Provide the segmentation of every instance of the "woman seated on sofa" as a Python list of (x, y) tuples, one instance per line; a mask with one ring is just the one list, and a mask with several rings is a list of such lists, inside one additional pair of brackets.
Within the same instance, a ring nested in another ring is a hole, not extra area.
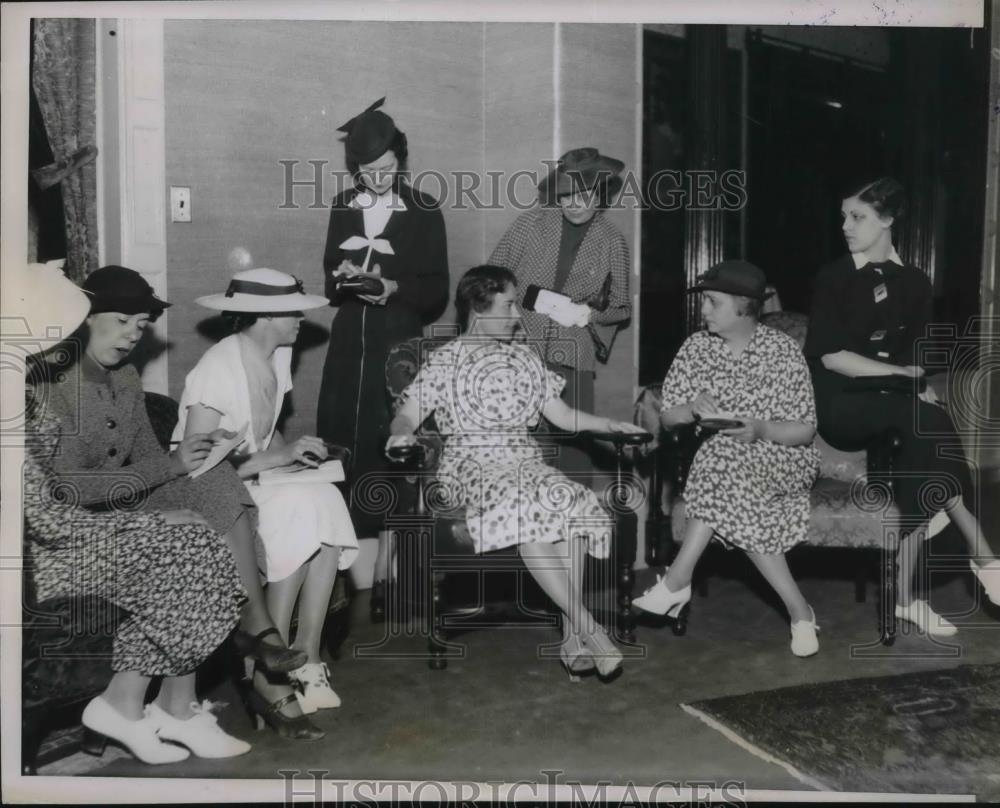
[(548, 369), (535, 351), (511, 339), (520, 325), (515, 276), (505, 268), (487, 265), (472, 268), (459, 280), (455, 307), (462, 335), (431, 353), (402, 397), (403, 401), (392, 423), (387, 448), (415, 443), (414, 432), (432, 412), (446, 442), (437, 475), (455, 505), (465, 508), (466, 524), (478, 553), (517, 545), (528, 570), (563, 613), (561, 659), (572, 677), (595, 668), (605, 679), (620, 670), (623, 656), (583, 604), (583, 553), (570, 544), (584, 540), (591, 556), (608, 557), (611, 523), (594, 493), (546, 464), (531, 431), (543, 416), (559, 428), (619, 432), (643, 431), (631, 424), (572, 410), (560, 397), (565, 380)]
[[(86, 474), (59, 476), (53, 466), (66, 455), (65, 423), (53, 414), (55, 400), (31, 384), (27, 390), (26, 447), (24, 470), (24, 543), (38, 602), (59, 596), (104, 598), (127, 613), (116, 629), (111, 667), (114, 672), (104, 692), (89, 702), (83, 713), (86, 751), (101, 754), (108, 739), (114, 739), (146, 764), (162, 764), (184, 760), (189, 750), (199, 757), (227, 758), (250, 750), (249, 744), (225, 733), (218, 725), (210, 702), (197, 703), (194, 691), (194, 672), (237, 625), (245, 593), (230, 551), (202, 516), (188, 509), (113, 508), (102, 514), (80, 507), (79, 501), (94, 490)], [(85, 294), (52, 266), (37, 266), (28, 270), (12, 267), (7, 281), (19, 291), (11, 295), (15, 315), (27, 321), (32, 333), (43, 334), (51, 326), (71, 331), (81, 323), (91, 306)], [(162, 677), (159, 694), (153, 704), (144, 704), (151, 677)]]
[[(975, 492), (967, 463), (938, 450), (948, 447), (961, 451), (962, 444), (948, 411), (939, 404), (932, 389), (917, 389), (924, 374), (917, 348), (921, 338), (926, 336), (932, 313), (932, 287), (924, 271), (902, 263), (892, 244), (892, 226), (905, 212), (904, 188), (894, 179), (885, 177), (850, 188), (842, 202), (843, 230), (849, 253), (820, 270), (816, 277), (805, 353), (809, 360), (815, 389), (820, 435), (834, 447), (847, 451), (864, 450), (875, 437), (894, 429), (903, 443), (894, 460), (894, 496), (903, 520), (896, 616), (912, 623), (928, 634), (950, 637), (958, 628), (931, 609), (928, 601), (912, 597), (912, 582), (920, 544), (927, 536), (931, 517), (942, 510), (961, 532), (970, 551), (970, 565), (991, 601), (1000, 605), (1000, 565), (984, 539), (981, 525), (975, 515)], [(897, 383), (891, 391), (883, 392), (889, 382)]]
[[(215, 530), (229, 547), (248, 595), (234, 640), (243, 653), (255, 656), (267, 669), (282, 673), (305, 664), (306, 653), (288, 648), (282, 641), (268, 610), (257, 568), (254, 527), (255, 507), (239, 478), (228, 464), (221, 464), (194, 480), (186, 476), (200, 466), (218, 435), (208, 435), (209, 430), (185, 436), (169, 454), (158, 444), (145, 408), (145, 396), (137, 370), (128, 360), (146, 329), (170, 304), (156, 297), (153, 290), (138, 272), (121, 266), (106, 266), (92, 272), (82, 285), (90, 300), (90, 312), (83, 326), (70, 342), (67, 362), (60, 365), (38, 364), (36, 381), (40, 395), (60, 422), (61, 432), (57, 454), (53, 456), (54, 469), (72, 489), (81, 506), (93, 508), (139, 507), (146, 510), (183, 511)], [(194, 691), (193, 676), (162, 689), (156, 703), (177, 718), (190, 717)]]
[(809, 518), (809, 492), (819, 470), (819, 454), (812, 441), (815, 433), (815, 407), (806, 363), (795, 340), (758, 322), (767, 284), (763, 271), (744, 261), (725, 261), (711, 268), (690, 291), (702, 293), (702, 313), (707, 328), (684, 341), (662, 385), (661, 423), (668, 429), (679, 424), (697, 422), (716, 432), (697, 451), (684, 492), (687, 521), (685, 539), (672, 565), (651, 589), (633, 602), (636, 607), (659, 614), (677, 614), (690, 598), (690, 583), (695, 565), (713, 536), (726, 546), (742, 548), (785, 604), (791, 619), (791, 651), (798, 656), (809, 656), (818, 652), (816, 617), (792, 577), (785, 558), (786, 551), (805, 539)]
[(293, 613), (298, 603), (298, 629), (292, 646), (308, 656), (305, 663), (288, 674), (298, 687), (298, 705), (258, 670), (247, 693), (251, 710), (284, 737), (311, 739), (324, 735), (302, 714), (339, 706), (341, 701), (330, 685), (328, 668), (320, 659), (321, 635), (336, 574), (352, 565), (359, 548), (351, 518), (339, 489), (325, 482), (258, 484), (254, 478), (262, 471), (294, 464), (315, 466), (328, 455), (324, 441), (308, 435), (287, 444), (276, 426), (286, 395), (292, 388), (291, 370), (292, 350), (305, 310), (329, 305), (325, 297), (304, 294), (300, 283), (294, 277), (273, 269), (259, 268), (235, 273), (226, 292), (199, 298), (196, 303), (224, 314), (234, 332), (209, 349), (186, 377), (174, 439), (185, 440), (221, 427), (231, 432), (247, 426), (246, 436), (232, 459), (259, 511), (259, 533), (266, 553), (267, 605), (283, 637), (288, 639)]

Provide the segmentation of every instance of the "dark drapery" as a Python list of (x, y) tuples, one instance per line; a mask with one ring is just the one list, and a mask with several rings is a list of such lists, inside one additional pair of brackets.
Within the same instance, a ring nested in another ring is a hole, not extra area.
[(34, 25), (32, 86), (37, 99), (55, 164), (32, 174), (40, 184), (60, 182), (66, 226), (66, 274), (79, 283), (98, 265), (98, 238), (96, 214), (96, 169), (93, 159), (95, 155), (96, 101), (95, 87), (96, 61), (95, 23), (93, 19), (50, 19), (37, 19)]

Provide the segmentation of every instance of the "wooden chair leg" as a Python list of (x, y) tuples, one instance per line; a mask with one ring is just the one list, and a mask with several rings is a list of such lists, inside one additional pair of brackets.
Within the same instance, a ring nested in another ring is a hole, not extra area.
[(43, 727), (45, 723), (42, 719), (41, 711), (34, 711), (32, 715), (23, 719), (21, 757), (22, 755), (22, 775), (28, 776), (37, 775), (37, 758), (45, 733)]
[(620, 563), (618, 571), (618, 619), (619, 637), (624, 643), (634, 644), (636, 640), (635, 630), (636, 616), (631, 606), (634, 583), (634, 572), (632, 563)]
[(429, 666), (431, 670), (444, 670), (447, 666), (447, 660), (445, 656), (446, 648), (441, 630), (439, 619), (442, 603), (441, 587), (443, 580), (443, 573), (431, 572), (430, 577), (431, 592), (430, 603), (430, 612), (428, 616), (429, 629), (428, 634)]
[(895, 606), (897, 594), (898, 560), (898, 545), (893, 548), (884, 548), (883, 553), (883, 594), (880, 612), (880, 638), (882, 643), (887, 646), (893, 645), (896, 638)]

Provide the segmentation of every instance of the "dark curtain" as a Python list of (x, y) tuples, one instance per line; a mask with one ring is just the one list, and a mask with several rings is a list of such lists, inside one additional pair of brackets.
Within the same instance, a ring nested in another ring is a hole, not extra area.
[(96, 213), (96, 175), (95, 158), (96, 99), (95, 90), (96, 56), (95, 23), (94, 19), (39, 19), (34, 22), (32, 84), (54, 163), (31, 172), (35, 181), (42, 190), (60, 183), (66, 230), (66, 275), (79, 283), (98, 265), (98, 239)]

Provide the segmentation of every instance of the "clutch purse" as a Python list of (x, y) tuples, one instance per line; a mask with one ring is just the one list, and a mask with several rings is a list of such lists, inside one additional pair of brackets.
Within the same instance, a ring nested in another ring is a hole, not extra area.
[(357, 275), (355, 276), (344, 276), (336, 278), (334, 284), (334, 292), (338, 294), (344, 294), (367, 295), (379, 297), (384, 293), (385, 287), (381, 280), (370, 275)]
[[(527, 286), (523, 300), (524, 309), (541, 313), (548, 313), (562, 305), (571, 302), (577, 302), (562, 294), (532, 284)], [(610, 304), (610, 295), (613, 278), (609, 271), (600, 289), (588, 299), (578, 302), (583, 302), (595, 311), (604, 312)], [(588, 323), (585, 327), (592, 340), (596, 359), (603, 364), (607, 363), (610, 353), (611, 346), (602, 339), (594, 323)]]
[[(610, 303), (610, 295), (613, 279), (609, 271), (599, 291), (585, 302), (594, 310), (602, 312), (606, 310)], [(611, 345), (605, 343), (598, 333), (594, 323), (587, 323), (587, 329), (592, 339), (597, 360), (603, 364), (607, 363), (610, 353)], [(611, 339), (612, 344), (617, 329)]]

